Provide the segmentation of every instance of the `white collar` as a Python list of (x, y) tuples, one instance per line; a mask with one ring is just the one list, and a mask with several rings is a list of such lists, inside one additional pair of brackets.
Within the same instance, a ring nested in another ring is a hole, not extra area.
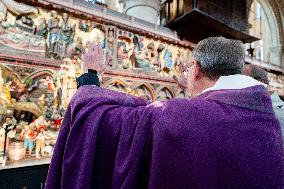
[(201, 92), (200, 94), (205, 92), (215, 90), (234, 89), (241, 89), (250, 87), (258, 85), (262, 85), (266, 87), (267, 87), (267, 85), (263, 83), (258, 81), (251, 77), (239, 74), (235, 74), (237, 75), (222, 76), (218, 79), (214, 86), (206, 89)]

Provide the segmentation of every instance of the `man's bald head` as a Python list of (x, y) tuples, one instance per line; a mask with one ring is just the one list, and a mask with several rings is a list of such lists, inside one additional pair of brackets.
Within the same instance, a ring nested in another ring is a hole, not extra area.
[(246, 64), (244, 67), (243, 74), (251, 77), (263, 83), (268, 85), (269, 84), (268, 75), (267, 77), (267, 72), (262, 68), (258, 66), (250, 64)]

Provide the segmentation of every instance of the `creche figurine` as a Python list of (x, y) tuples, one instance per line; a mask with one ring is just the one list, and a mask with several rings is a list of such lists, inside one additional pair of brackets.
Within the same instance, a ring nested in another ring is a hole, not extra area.
[(108, 30), (107, 41), (107, 53), (113, 60), (114, 52), (115, 38), (115, 34), (114, 29), (109, 28), (111, 29)]
[(55, 58), (59, 58), (60, 52), (60, 35), (59, 20), (57, 12), (53, 10), (52, 12), (51, 10), (51, 18), (48, 22), (49, 38), (49, 51), (48, 53), (50, 57)]
[(44, 116), (42, 115), (35, 120), (34, 121), (33, 123), (35, 124), (37, 130), (39, 130), (40, 127), (44, 126), (44, 127), (49, 125), (49, 124), (48, 120), (47, 122)]
[[(38, 133), (34, 140), (36, 144), (36, 158), (40, 158), (42, 156), (44, 156), (45, 138), (46, 140), (46, 130), (44, 126), (42, 124), (38, 129)], [(39, 153), (41, 153), (41, 156), (40, 155)]]
[(88, 32), (90, 31), (90, 22), (85, 20), (80, 20), (79, 23), (79, 28), (81, 31)]
[(63, 59), (65, 57), (66, 51), (68, 46), (73, 43), (75, 29), (75, 25), (72, 25), (70, 21), (69, 20), (69, 15), (67, 13), (63, 13), (62, 18), (62, 23), (60, 29), (60, 39), (61, 43), (60, 54), (61, 59)]
[(43, 149), (43, 153), (46, 154), (44, 153), (48, 154), (48, 156), (52, 157), (54, 148), (55, 147), (51, 146), (47, 141), (46, 144), (44, 148)]
[(33, 142), (34, 136), (34, 132), (32, 128), (31, 129), (31, 125), (24, 125), (24, 129), (22, 130), (21, 135), (22, 140), (24, 140), (24, 145), (25, 149), (29, 151), (29, 156), (31, 156), (33, 148), (34, 148), (34, 140)]
[(47, 23), (45, 18), (40, 18), (39, 23), (39, 24), (36, 28), (36, 35), (40, 36), (44, 38), (46, 38), (48, 33), (47, 27)]
[(57, 129), (60, 128), (61, 124), (62, 118), (59, 113), (59, 112), (55, 110), (56, 111), (53, 111), (52, 119), (54, 124)]

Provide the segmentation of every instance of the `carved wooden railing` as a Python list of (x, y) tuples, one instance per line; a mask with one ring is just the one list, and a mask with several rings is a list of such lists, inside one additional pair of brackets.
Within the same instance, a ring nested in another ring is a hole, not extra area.
[(245, 62), (253, 64), (261, 67), (265, 69), (275, 71), (279, 73), (284, 74), (284, 69), (281, 65), (277, 65), (270, 62), (266, 62), (261, 60), (256, 59), (255, 57), (247, 56), (246, 55)]

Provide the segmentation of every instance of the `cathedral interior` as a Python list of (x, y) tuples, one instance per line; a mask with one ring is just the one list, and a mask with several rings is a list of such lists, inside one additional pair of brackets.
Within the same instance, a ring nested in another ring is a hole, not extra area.
[[(284, 1), (280, 0), (128, 0), (0, 0), (0, 163), (2, 164), (0, 180), (0, 187), (5, 183), (6, 188), (42, 188), (44, 184), (50, 159), (67, 106), (77, 89), (76, 78), (84, 73), (84, 63), (92, 52), (93, 45), (100, 44), (103, 51), (104, 59), (110, 58), (105, 71), (100, 74), (101, 87), (141, 97), (149, 101), (157, 101), (175, 98), (190, 98), (189, 94), (178, 86), (173, 79), (173, 75), (180, 76), (182, 65), (190, 61), (193, 49), (199, 41), (208, 37), (219, 36), (240, 40), (244, 43), (246, 50), (245, 63), (260, 66), (268, 72), (269, 82), (269, 89), (278, 93), (280, 97), (284, 99)], [(45, 136), (44, 142), (34, 138), (40, 134)], [(14, 183), (15, 176), (19, 182)], [(7, 132), (8, 127), (12, 128)]]

